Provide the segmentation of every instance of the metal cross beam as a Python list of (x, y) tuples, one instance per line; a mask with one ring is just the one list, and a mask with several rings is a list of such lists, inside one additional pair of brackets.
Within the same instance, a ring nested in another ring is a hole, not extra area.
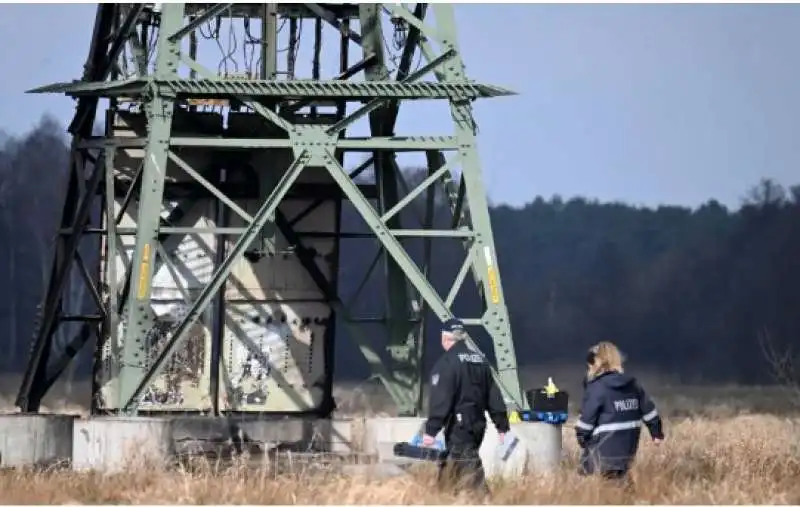
[[(471, 99), (508, 96), (515, 93), (499, 86), (470, 83), (413, 82), (416, 76), (423, 75), (453, 56), (450, 51), (441, 55), (418, 71), (407, 76), (401, 82), (389, 81), (353, 82), (342, 80), (335, 80), (324, 82), (310, 80), (280, 81), (269, 81), (226, 79), (199, 79), (193, 80), (137, 78), (113, 82), (91, 83), (76, 82), (72, 83), (56, 83), (33, 89), (27, 93), (62, 93), (69, 96), (77, 97), (86, 95), (93, 96), (140, 98), (146, 94), (153, 93), (154, 88), (176, 94), (179, 99), (188, 99), (237, 95), (252, 97), (278, 97), (282, 99), (299, 100), (313, 98), (317, 100), (326, 99), (344, 99), (350, 101), (359, 101), (380, 95), (383, 100), (415, 100), (456, 98)], [(199, 64), (186, 57), (187, 63), (199, 69)]]

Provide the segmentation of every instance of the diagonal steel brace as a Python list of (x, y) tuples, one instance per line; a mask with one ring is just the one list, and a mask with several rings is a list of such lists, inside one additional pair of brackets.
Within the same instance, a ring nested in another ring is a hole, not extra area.
[(135, 411), (134, 405), (142, 394), (152, 379), (162, 371), (167, 360), (171, 357), (178, 345), (182, 343), (188, 335), (191, 326), (195, 323), (225, 282), (236, 262), (240, 259), (244, 252), (255, 239), (270, 217), (275, 211), (282, 200), (310, 159), (308, 151), (301, 151), (253, 218), (253, 222), (249, 225), (215, 273), (208, 285), (204, 288), (183, 320), (175, 329), (171, 337), (136, 387), (131, 393), (121, 393), (121, 397), (124, 401), (122, 407), (126, 411)]

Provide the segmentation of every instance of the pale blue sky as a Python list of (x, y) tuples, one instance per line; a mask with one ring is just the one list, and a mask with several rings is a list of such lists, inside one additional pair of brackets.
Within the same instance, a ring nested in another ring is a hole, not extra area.
[[(457, 5), (461, 44), (470, 77), (516, 90), (520, 96), (487, 100), (476, 107), (481, 157), (491, 200), (519, 205), (539, 195), (582, 196), (650, 205), (664, 203), (696, 206), (711, 197), (736, 207), (748, 188), (764, 176), (786, 184), (800, 183), (800, 60), (794, 52), (800, 47), (800, 5), (543, 5)], [(0, 5), (0, 39), (4, 48), (0, 57), (0, 129), (16, 134), (25, 132), (47, 111), (66, 122), (74, 111), (71, 100), (63, 96), (24, 95), (22, 91), (42, 84), (78, 78), (85, 60), (94, 18), (95, 4), (11, 5)], [(448, 116), (401, 114), (398, 131), (449, 133)]]

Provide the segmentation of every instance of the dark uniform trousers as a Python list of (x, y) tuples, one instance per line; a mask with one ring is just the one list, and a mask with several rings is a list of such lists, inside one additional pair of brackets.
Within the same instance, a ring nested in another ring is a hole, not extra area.
[(581, 465), (578, 471), (580, 475), (591, 475), (599, 470), (601, 477), (611, 483), (619, 486), (628, 492), (632, 492), (634, 487), (633, 481), (627, 467), (623, 469), (605, 469), (601, 464), (601, 460), (597, 453), (593, 452), (588, 449), (582, 449), (580, 460)]
[(490, 492), (486, 479), (482, 462), (479, 455), (479, 450), (481, 446), (486, 428), (485, 419), (481, 418), (483, 423), (472, 421), (466, 421), (462, 424), (455, 424), (447, 439), (448, 456), (446, 461), (440, 462), (438, 480), (441, 487), (460, 491), (467, 488), (477, 493), (488, 496)]

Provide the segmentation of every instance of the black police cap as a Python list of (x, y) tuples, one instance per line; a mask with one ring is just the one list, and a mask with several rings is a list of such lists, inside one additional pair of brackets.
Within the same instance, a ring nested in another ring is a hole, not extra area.
[(454, 318), (449, 319), (443, 323), (443, 331), (446, 332), (464, 331), (465, 330), (463, 322), (461, 320)]

